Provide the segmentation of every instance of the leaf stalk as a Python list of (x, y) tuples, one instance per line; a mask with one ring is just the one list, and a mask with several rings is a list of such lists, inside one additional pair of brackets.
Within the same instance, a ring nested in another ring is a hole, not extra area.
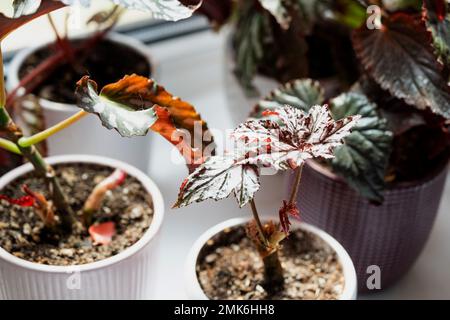
[(80, 111), (72, 116), (51, 127), (32, 136), (28, 137), (23, 137), (19, 139), (18, 143), (20, 147), (30, 147), (39, 143), (47, 139), (57, 133), (67, 128), (75, 123), (81, 119), (88, 114), (84, 111)]
[(15, 154), (20, 155), (22, 154), (19, 148), (16, 144), (11, 141), (6, 139), (0, 138), (0, 148), (1, 148)]
[(303, 171), (304, 163), (295, 169), (295, 178), (293, 186), (289, 200), (289, 203), (292, 204), (296, 202), (296, 200), (298, 193), (301, 180), (302, 173)]

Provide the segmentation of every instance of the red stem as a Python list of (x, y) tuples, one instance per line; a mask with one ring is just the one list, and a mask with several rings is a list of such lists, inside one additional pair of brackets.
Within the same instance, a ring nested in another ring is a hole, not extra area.
[[(63, 50), (59, 49), (56, 53), (43, 61), (20, 81), (18, 85), (8, 94), (7, 99), (6, 106), (11, 107), (15, 99), (18, 92), (21, 88), (25, 89), (24, 95), (25, 95), (31, 92), (40, 84), (51, 75), (51, 71), (55, 69), (61, 63), (68, 58)], [(85, 52), (85, 57), (95, 45), (104, 38), (105, 35), (111, 30), (112, 26), (104, 30), (95, 34), (95, 35), (85, 41), (81, 47), (74, 49), (74, 56), (80, 52)]]

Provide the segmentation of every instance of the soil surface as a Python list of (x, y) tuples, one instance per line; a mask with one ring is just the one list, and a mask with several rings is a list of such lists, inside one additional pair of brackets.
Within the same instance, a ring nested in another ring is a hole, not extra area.
[[(135, 73), (142, 76), (148, 77), (151, 71), (151, 67), (145, 57), (131, 48), (106, 39), (104, 39), (86, 53), (84, 59), (82, 54), (78, 54), (74, 62), (65, 63), (57, 67), (46, 80), (32, 92), (42, 98), (56, 102), (74, 104), (76, 101), (74, 94), (76, 82), (84, 76), (88, 75), (99, 84), (99, 89), (108, 84), (120, 80), (123, 76)], [(29, 73), (40, 63), (55, 52), (54, 46), (50, 45), (35, 52), (26, 58), (19, 71), (19, 77), (20, 79)], [(72, 41), (74, 48), (82, 45), (83, 41)]]
[[(112, 173), (113, 169), (108, 167), (88, 164), (71, 165), (54, 165), (64, 191), (70, 196), (70, 204), (77, 214), (78, 220), (71, 235), (48, 233), (43, 224), (32, 208), (23, 208), (0, 200), (0, 246), (11, 254), (29, 261), (51, 265), (76, 265), (89, 263), (104, 259), (117, 254), (129, 247), (139, 240), (150, 226), (153, 216), (152, 199), (138, 180), (133, 177), (128, 176), (123, 184), (115, 190), (108, 192), (100, 212), (94, 215), (94, 221), (99, 222), (114, 221), (116, 228), (116, 234), (109, 245), (94, 245), (86, 229), (81, 223), (82, 209), (84, 203), (94, 186)], [(14, 181), (0, 193), (12, 197), (22, 197), (21, 185), (26, 184), (34, 191), (40, 192), (47, 196), (48, 192), (42, 179), (31, 174)]]
[(271, 296), (266, 291), (263, 286), (263, 265), (260, 257), (252, 242), (247, 236), (243, 227), (227, 229), (213, 238), (203, 247), (197, 262), (197, 275), (200, 283), (206, 295), (211, 299), (290, 299), (294, 300), (305, 299), (338, 299), (344, 289), (344, 278), (342, 268), (333, 249), (321, 239), (310, 233), (301, 230), (293, 231), (284, 242), (280, 254), (280, 258), (284, 271), (285, 283), (283, 291)]

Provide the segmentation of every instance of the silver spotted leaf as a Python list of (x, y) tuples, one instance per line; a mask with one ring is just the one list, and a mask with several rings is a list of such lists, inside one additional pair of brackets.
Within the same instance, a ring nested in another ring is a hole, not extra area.
[[(125, 8), (133, 9), (141, 11), (150, 12), (153, 18), (172, 21), (176, 21), (190, 17), (196, 9), (198, 9), (202, 3), (200, 0), (197, 5), (187, 6), (183, 5), (180, 1), (176, 0), (109, 0), (112, 2)], [(67, 5), (73, 5), (78, 3), (84, 6), (89, 6), (91, 1), (89, 0), (60, 0)]]
[(240, 206), (243, 206), (251, 200), (259, 189), (259, 168), (269, 166), (278, 170), (293, 169), (302, 164), (306, 159), (319, 157), (326, 158), (333, 158), (333, 149), (343, 143), (343, 138), (349, 134), (351, 129), (356, 123), (358, 116), (352, 116), (336, 121), (332, 119), (327, 106), (314, 106), (308, 114), (292, 107), (286, 107), (274, 110), (282, 125), (272, 120), (250, 120), (240, 125), (231, 135), (232, 140), (236, 142), (236, 150), (230, 151), (224, 156), (214, 156), (209, 158), (184, 180), (175, 207), (180, 207), (209, 199), (219, 200), (228, 197), (233, 191)]
[(204, 201), (208, 199), (220, 200), (226, 198), (233, 192), (234, 192), (241, 207), (245, 205), (254, 195), (259, 188), (259, 181), (257, 168), (247, 165), (238, 164), (233, 157), (227, 156), (213, 156), (208, 159), (192, 173), (186, 178), (181, 187), (175, 207), (182, 207), (190, 204), (196, 202)]
[(337, 121), (334, 121), (326, 105), (322, 106), (313, 106), (307, 114), (301, 110), (288, 106), (269, 112), (275, 119), (250, 120), (242, 124), (232, 133), (232, 137), (236, 144), (236, 154), (238, 162), (267, 167), (271, 167), (276, 170), (282, 170), (293, 169), (303, 164), (305, 160), (312, 158), (333, 158), (333, 149), (343, 144), (343, 138), (350, 134), (352, 128), (359, 119), (358, 115), (346, 117)]

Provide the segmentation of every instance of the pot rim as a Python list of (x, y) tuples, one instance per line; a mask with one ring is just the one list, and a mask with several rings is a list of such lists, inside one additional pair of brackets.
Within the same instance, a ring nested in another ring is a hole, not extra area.
[[(102, 260), (90, 263), (80, 265), (62, 266), (40, 264), (22, 259), (15, 256), (0, 247), (0, 259), (22, 268), (40, 272), (55, 273), (64, 273), (92, 271), (110, 266), (130, 258), (144, 248), (156, 236), (160, 229), (163, 221), (164, 213), (164, 203), (162, 195), (156, 184), (144, 173), (140, 170), (126, 163), (113, 159), (105, 157), (88, 155), (64, 155), (46, 158), (46, 161), (51, 165), (66, 163), (84, 163), (101, 165), (109, 167), (122, 169), (138, 180), (152, 197), (153, 207), (153, 219), (148, 229), (138, 241), (118, 254)], [(28, 163), (19, 167), (0, 177), (0, 190), (17, 178), (33, 170), (32, 164)]]
[[(153, 57), (149, 57), (149, 48), (143, 43), (132, 37), (115, 32), (109, 32), (105, 38), (112, 41), (125, 46), (135, 51), (146, 59), (150, 68), (150, 76), (154, 79), (156, 72), (156, 66)], [(20, 82), (19, 75), (19, 71), (24, 61), (29, 55), (54, 42), (47, 42), (42, 44), (37, 45), (27, 48), (21, 50), (15, 55), (10, 64), (8, 70), (7, 84), (8, 90), (11, 90), (18, 86)], [(42, 98), (39, 98), (43, 108), (55, 111), (76, 112), (80, 110), (75, 104), (56, 102)], [(68, 40), (77, 40), (84, 39), (93, 34), (88, 32), (88, 34), (73, 36)]]
[[(438, 176), (444, 170), (448, 167), (448, 161), (430, 171), (426, 176), (420, 179), (404, 182), (397, 183), (393, 185), (387, 187), (386, 191), (401, 189), (413, 188), (426, 183), (432, 180)], [(331, 180), (339, 182), (346, 184), (345, 180), (339, 176), (331, 170), (314, 160), (309, 159), (305, 161), (307, 165), (316, 172), (321, 174)]]
[[(244, 224), (252, 219), (248, 217), (242, 217), (228, 220), (218, 224), (210, 228), (201, 235), (196, 241), (189, 252), (186, 263), (185, 276), (185, 288), (190, 299), (209, 300), (203, 291), (198, 280), (196, 269), (198, 256), (205, 243), (224, 229)], [(330, 235), (324, 231), (316, 227), (306, 223), (292, 220), (293, 229), (302, 229), (312, 233), (319, 237), (323, 240), (335, 251), (342, 266), (345, 282), (344, 289), (338, 300), (355, 300), (357, 295), (357, 280), (356, 271), (349, 255), (342, 245)]]

